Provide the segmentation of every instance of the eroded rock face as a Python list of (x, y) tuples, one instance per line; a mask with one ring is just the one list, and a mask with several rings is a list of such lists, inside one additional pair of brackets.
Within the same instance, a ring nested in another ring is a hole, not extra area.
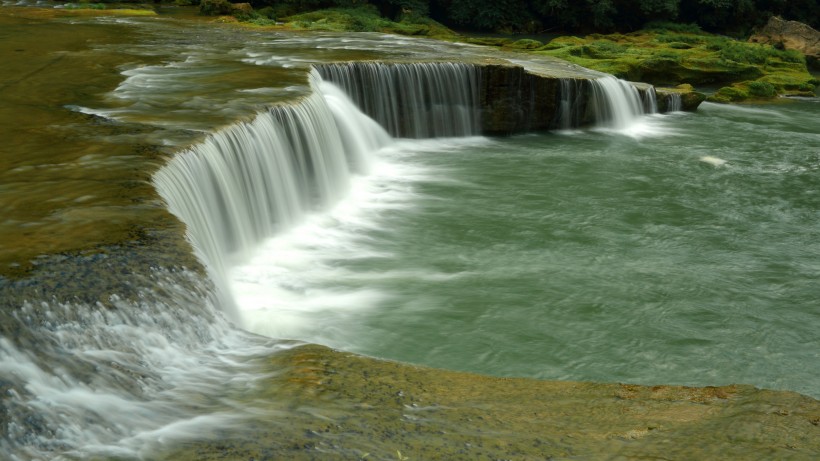
[(778, 48), (789, 50), (795, 50), (802, 53), (806, 56), (808, 65), (817, 69), (820, 63), (820, 32), (805, 24), (795, 21), (787, 21), (776, 16), (771, 18), (765, 26), (750, 37), (749, 41), (754, 43), (769, 44)]

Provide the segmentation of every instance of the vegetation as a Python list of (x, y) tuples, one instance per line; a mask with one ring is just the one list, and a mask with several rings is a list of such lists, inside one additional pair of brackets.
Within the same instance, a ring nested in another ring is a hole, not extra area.
[[(759, 20), (767, 20), (772, 11), (793, 11), (816, 21), (817, 2), (744, 0), (652, 0), (639, 2), (619, 0), (594, 1), (548, 0), (536, 3), (523, 0), (476, 0), (461, 2), (446, 0), (391, 0), (366, 2), (359, 0), (254, 0), (252, 9), (246, 4), (233, 4), (226, 0), (201, 0), (200, 9), (203, 14), (218, 15), (230, 14), (251, 25), (306, 30), (355, 31), (372, 31), (426, 36), (448, 40), (455, 40), (556, 57), (629, 80), (646, 82), (662, 86), (689, 84), (721, 87), (710, 99), (723, 102), (770, 98), (779, 95), (813, 95), (819, 82), (808, 72), (803, 54), (738, 40), (706, 32), (704, 28), (727, 27), (727, 31), (744, 29)], [(519, 39), (480, 37), (458, 34), (427, 15), (455, 24), (489, 30), (540, 30), (546, 22), (570, 29), (628, 27), (643, 24), (645, 28), (636, 32), (557, 37), (545, 43), (531, 38)], [(730, 27), (727, 10), (731, 7), (737, 22)], [(694, 20), (684, 23), (672, 22), (682, 17)]]
[[(722, 36), (697, 31), (690, 26), (660, 28), (656, 26), (648, 30), (627, 34), (591, 35), (584, 38), (572, 37), (560, 37), (535, 49), (530, 42), (526, 47), (533, 53), (554, 56), (629, 80), (646, 82), (658, 85), (677, 85), (683, 83), (706, 85), (731, 85), (718, 91), (711, 100), (724, 102), (774, 97), (779, 94), (812, 96), (819, 82), (807, 70), (805, 59), (799, 52), (780, 50), (771, 46), (738, 41)], [(515, 48), (516, 42), (505, 46)]]
[(85, 1), (77, 3), (66, 3), (62, 4), (58, 11), (62, 14), (75, 16), (82, 15), (97, 15), (103, 13), (107, 15), (142, 16), (151, 16), (156, 14), (154, 9), (144, 8), (140, 5), (133, 5), (135, 8), (123, 8), (122, 5), (114, 5), (104, 2), (99, 2), (93, 3)]
[(249, 0), (254, 9), (271, 8), (273, 17), (284, 18), (307, 12), (332, 8), (350, 9), (369, 4), (378, 9), (380, 16), (398, 23), (406, 16), (428, 17), (448, 26), (471, 31), (488, 31), (508, 33), (603, 32), (628, 32), (640, 29), (648, 23), (660, 21), (695, 24), (703, 30), (738, 36), (747, 35), (752, 28), (763, 24), (774, 14), (806, 23), (816, 28), (820, 19), (820, 4), (815, 0), (550, 0), (370, 0)]

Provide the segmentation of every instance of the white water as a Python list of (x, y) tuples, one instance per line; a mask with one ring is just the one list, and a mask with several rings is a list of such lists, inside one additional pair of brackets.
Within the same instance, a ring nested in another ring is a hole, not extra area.
[(605, 76), (591, 81), (591, 96), (588, 103), (593, 114), (597, 126), (603, 129), (615, 131), (637, 137), (646, 134), (646, 127), (641, 120), (641, 116), (646, 112), (639, 92), (632, 84), (611, 76)]
[[(344, 283), (365, 278), (369, 280), (394, 277), (398, 274), (376, 273), (360, 273), (341, 268), (339, 263), (392, 258), (390, 252), (375, 252), (368, 250), (368, 240), (362, 236), (390, 229), (384, 225), (384, 217), (411, 206), (416, 198), (414, 188), (417, 183), (441, 175), (408, 162), (405, 157), (427, 152), (431, 155), (445, 155), (450, 151), (466, 149), (491, 142), (488, 138), (472, 137), (434, 140), (399, 141), (378, 151), (371, 174), (353, 179), (351, 194), (326, 213), (311, 215), (301, 224), (264, 242), (249, 261), (232, 269), (229, 279), (243, 318), (243, 325), (251, 331), (272, 337), (304, 340), (355, 351), (361, 342), (357, 332), (343, 327), (366, 315), (368, 310), (388, 302), (392, 294), (368, 288), (344, 288)], [(433, 271), (417, 274), (421, 278), (448, 277)]]
[(361, 110), (374, 119), (393, 136), (414, 138), (455, 137), (478, 135), (480, 130), (480, 114), (478, 97), (479, 75), (477, 66), (461, 63), (419, 63), (397, 64), (371, 63), (340, 63), (323, 65), (317, 68), (325, 80), (339, 85)]
[[(315, 289), (316, 283), (306, 284), (302, 281), (337, 278), (332, 260), (390, 256), (362, 253), (356, 242), (358, 229), (376, 225), (378, 214), (403, 205), (412, 193), (406, 181), (420, 174), (410, 165), (388, 159), (401, 159), (403, 151), (458, 149), (482, 138), (466, 138), (462, 141), (397, 143), (377, 123), (358, 110), (344, 92), (313, 71), (310, 80), (314, 93), (293, 106), (279, 106), (260, 114), (250, 122), (233, 125), (209, 137), (205, 142), (176, 156), (153, 178), (158, 191), (166, 200), (170, 210), (188, 225), (188, 236), (221, 293), (229, 315), (250, 330), (275, 337), (305, 339), (339, 345), (341, 335), (304, 334), (305, 318), (319, 312), (326, 318), (376, 303), (382, 295), (369, 292), (333, 293)], [(388, 128), (421, 137), (473, 133), (478, 130), (477, 73), (474, 66), (436, 63), (390, 65), (366, 63), (322, 65), (321, 72), (343, 85)], [(641, 118), (644, 107), (638, 92), (631, 84), (607, 77), (592, 81), (592, 97), (588, 103), (602, 128), (632, 135), (652, 130)], [(576, 118), (571, 105), (581, 96), (577, 81), (562, 93), (560, 124)], [(232, 312), (235, 300), (240, 312)]]
[(347, 194), (353, 173), (366, 173), (371, 153), (390, 142), (389, 136), (374, 122), (359, 112), (338, 89), (321, 81), (317, 75), (311, 74), (311, 82), (316, 92), (298, 104), (276, 107), (260, 114), (251, 122), (234, 125), (210, 137), (203, 143), (173, 158), (154, 178), (157, 189), (167, 202), (170, 210), (189, 226), (188, 234), (198, 254), (205, 262), (218, 286), (224, 290), (225, 275), (229, 267), (248, 258), (250, 254), (265, 238), (292, 227), (304, 219), (309, 212), (326, 209)]
[(671, 93), (668, 97), (667, 108), (667, 112), (671, 113), (672, 112), (677, 112), (682, 111), (682, 99), (680, 94), (675, 93)]
[[(155, 279), (134, 281), (148, 287), (133, 301), (113, 296), (97, 305), (40, 302), (28, 304), (17, 313), (20, 326), (43, 343), (59, 345), (54, 351), (28, 350), (0, 339), (0, 371), (10, 391), (4, 403), (8, 438), (0, 440), (0, 449), (10, 460), (57, 459), (85, 459), (91, 456), (151, 459), (151, 454), (185, 440), (209, 437), (213, 431), (241, 424), (255, 408), (230, 396), (248, 394), (264, 379), (250, 362), (279, 348), (232, 327), (217, 311), (221, 310), (246, 328), (276, 337), (293, 337), (339, 345), (354, 345), (358, 339), (341, 330), (335, 319), (376, 304), (387, 294), (365, 289), (335, 290), (324, 287), (351, 274), (334, 266), (334, 261), (361, 258), (390, 258), (390, 254), (363, 253), (361, 229), (379, 229), (381, 217), (410, 204), (414, 183), (432, 174), (403, 159), (408, 152), (437, 154), (493, 141), (476, 137), (408, 142), (393, 140), (372, 120), (362, 114), (340, 90), (312, 74), (311, 83), (314, 93), (294, 105), (277, 107), (215, 133), (199, 145), (176, 155), (153, 177), (157, 190), (188, 227), (188, 236), (224, 299), (213, 300), (206, 287), (191, 293), (190, 286), (198, 284), (196, 274), (157, 272)], [(418, 277), (453, 277), (444, 273), (426, 271)], [(468, 103), (452, 114), (472, 114)], [(458, 129), (474, 130), (475, 119)], [(371, 274), (367, 277), (392, 277), (398, 274)], [(229, 311), (235, 299), (239, 311)]]
[(256, 356), (263, 357), (286, 345), (270, 343), (233, 328), (223, 320), (196, 273), (156, 271), (150, 280), (138, 280), (148, 288), (140, 290), (139, 301), (121, 299), (114, 295), (96, 305), (48, 302), (27, 303), (15, 312), (13, 321), (19, 328), (36, 337), (39, 345), (54, 344), (55, 348), (20, 348), (8, 339), (0, 338), (0, 386), (4, 386), (4, 438), (0, 438), (0, 459), (18, 461), (45, 460), (80, 460), (95, 457), (123, 459), (152, 459), (150, 454), (181, 441), (206, 438), (214, 431), (238, 425), (251, 414), (233, 397), (256, 387), (264, 378), (250, 361)]

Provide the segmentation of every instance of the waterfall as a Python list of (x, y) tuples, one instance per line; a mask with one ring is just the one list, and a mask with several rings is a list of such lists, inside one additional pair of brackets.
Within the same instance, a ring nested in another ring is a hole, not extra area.
[(672, 92), (667, 95), (667, 112), (675, 112), (682, 111), (682, 99), (680, 94)]
[[(170, 208), (188, 227), (188, 236), (198, 255), (212, 272), (215, 283), (220, 286), (227, 269), (246, 258), (263, 240), (298, 223), (308, 212), (325, 209), (345, 195), (352, 175), (366, 173), (371, 154), (392, 141), (386, 130), (395, 135), (421, 138), (445, 136), (467, 136), (480, 133), (479, 71), (471, 64), (447, 63), (385, 64), (379, 63), (338, 63), (318, 66), (310, 72), (309, 81), (314, 93), (294, 105), (276, 106), (256, 115), (253, 120), (232, 125), (210, 136), (203, 142), (175, 156), (154, 177), (155, 186)], [(561, 79), (555, 126), (563, 129), (578, 126), (584, 109), (587, 118), (602, 126), (620, 129), (631, 125), (639, 115), (656, 110), (654, 89), (644, 91), (644, 99), (633, 85), (610, 76), (593, 80)], [(230, 296), (226, 296), (226, 305), (230, 305)], [(372, 118), (358, 110), (354, 103)]]
[(176, 156), (154, 176), (155, 186), (168, 205), (170, 211), (188, 225), (188, 236), (200, 258), (205, 262), (218, 286), (230, 265), (245, 258), (262, 241), (277, 232), (292, 226), (311, 211), (325, 209), (346, 194), (351, 174), (367, 172), (369, 156), (376, 150), (390, 142), (389, 135), (372, 120), (360, 112), (338, 88), (324, 81), (314, 70), (309, 77), (313, 93), (297, 104), (274, 107), (257, 115), (252, 121), (233, 125), (208, 137), (204, 142)]
[(450, 137), (476, 135), (480, 133), (479, 80), (478, 68), (474, 65), (461, 63), (417, 63), (395, 64), (358, 62), (321, 65), (316, 68), (324, 79), (340, 86), (362, 111), (374, 119), (393, 136), (415, 138)]
[(658, 112), (657, 94), (655, 89), (653, 86), (649, 86), (644, 92), (640, 93), (644, 108), (644, 112), (650, 114), (654, 114)]
[(611, 76), (590, 80), (591, 88), (589, 104), (590, 108), (593, 112), (593, 119), (598, 126), (616, 129), (624, 129), (635, 123), (636, 119), (645, 112), (644, 104), (638, 90), (632, 84)]
[(565, 78), (559, 79), (559, 90), (557, 108), (557, 112), (555, 118), (554, 128), (562, 130), (568, 130), (577, 127), (581, 124), (582, 112), (579, 108), (583, 107), (584, 90), (585, 80)]

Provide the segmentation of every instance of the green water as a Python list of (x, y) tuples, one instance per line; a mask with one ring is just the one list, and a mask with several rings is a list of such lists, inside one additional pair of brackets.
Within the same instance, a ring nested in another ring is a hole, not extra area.
[[(782, 105), (732, 107), (706, 104), (696, 113), (654, 117), (646, 120), (642, 138), (594, 131), (417, 145), (381, 155), (402, 174), (401, 204), (368, 214), (369, 225), (352, 224), (339, 256), (323, 257), (323, 271), (302, 270), (301, 287), (306, 299), (324, 306), (301, 314), (300, 328), (277, 331), (375, 356), (446, 368), (499, 375), (553, 379), (713, 385), (739, 382), (820, 395), (820, 344), (816, 326), (820, 320), (820, 189), (820, 132), (817, 127), (818, 100), (805, 100)], [(330, 252), (325, 245), (312, 244), (313, 251)], [(370, 307), (361, 310), (343, 307), (356, 303)]]
[[(818, 344), (818, 157), (817, 100), (765, 107), (703, 106), (697, 114), (651, 118), (642, 138), (592, 131), (511, 138), (405, 142), (377, 154), (372, 175), (357, 181), (350, 199), (328, 215), (316, 216), (320, 233), (281, 236), (271, 240), (296, 273), (274, 273), (272, 286), (283, 285), (298, 309), (274, 312), (275, 340), (249, 334), (224, 319), (183, 237), (184, 227), (168, 213), (150, 184), (151, 176), (176, 150), (268, 104), (295, 100), (307, 93), (305, 74), (310, 63), (352, 59), (457, 59), (468, 53), (455, 45), (374, 34), (297, 34), (239, 30), (202, 22), (152, 18), (94, 18), (33, 9), (0, 8), (0, 129), (5, 139), (0, 158), (0, 452), (17, 459), (156, 459), (161, 450), (189, 452), (166, 459), (227, 459), (229, 446), (260, 444), (269, 457), (302, 449), (301, 459), (312, 458), (320, 424), (370, 458), (391, 459), (399, 448), (412, 459), (424, 459), (413, 447), (396, 442), (395, 434), (417, 432), (418, 446), (436, 448), (443, 439), (457, 452), (483, 435), (486, 410), (509, 442), (547, 433), (576, 454), (593, 440), (609, 455), (620, 444), (636, 447), (631, 437), (612, 439), (612, 424), (631, 397), (616, 386), (570, 396), (548, 383), (494, 381), (486, 378), (427, 371), (354, 357), (276, 362), (284, 338), (294, 337), (389, 359), (504, 376), (709, 385), (738, 382), (820, 396)], [(811, 436), (802, 412), (766, 396), (752, 408), (746, 403), (704, 428), (717, 451), (728, 427), (740, 437), (758, 437), (760, 414), (779, 419), (774, 432)], [(532, 418), (528, 403), (544, 397), (569, 403), (550, 411), (584, 423), (568, 432), (566, 419)], [(690, 415), (675, 407), (638, 424), (655, 424), (674, 411), (693, 440)], [(411, 414), (423, 415), (441, 402), (424, 433)], [(413, 405), (431, 388), (437, 389), (433, 407)], [(301, 401), (278, 388), (272, 375), (300, 391)], [(650, 400), (641, 398), (628, 407), (642, 416)], [(210, 456), (193, 443), (209, 439), (216, 442)], [(719, 167), (699, 160), (707, 154), (729, 162)], [(772, 405), (792, 411), (790, 427)], [(664, 431), (659, 451), (678, 438)], [(450, 412), (460, 399), (470, 412)], [(711, 419), (715, 407), (698, 405)], [(335, 441), (327, 453), (343, 453)]]

